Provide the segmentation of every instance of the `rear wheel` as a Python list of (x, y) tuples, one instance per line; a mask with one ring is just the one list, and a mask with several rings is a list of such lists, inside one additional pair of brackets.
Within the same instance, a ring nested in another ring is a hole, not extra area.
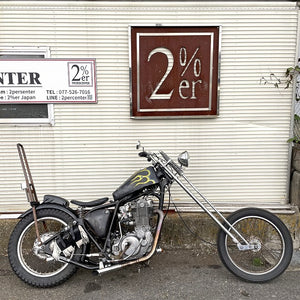
[[(247, 208), (238, 211), (229, 216), (227, 220), (245, 238), (249, 244), (255, 246), (250, 250), (240, 250), (230, 237), (221, 229), (218, 236), (218, 249), (221, 260), (228, 270), (234, 274), (245, 280), (253, 282), (265, 282), (273, 279), (283, 273), (288, 266), (292, 257), (293, 249), (293, 243), (289, 231), (282, 221), (278, 217), (271, 213), (264, 210), (253, 208)], [(233, 230), (228, 225), (224, 225), (239, 241), (241, 240)]]
[[(38, 287), (50, 287), (60, 284), (72, 276), (76, 270), (76, 266), (60, 262), (54, 260), (53, 257), (43, 252), (43, 250), (38, 244), (36, 236), (33, 215), (31, 214), (23, 218), (16, 226), (10, 238), (8, 249), (8, 257), (12, 268), (18, 277), (28, 284)], [(38, 228), (42, 242), (45, 241), (67, 226), (68, 224), (72, 224), (73, 220), (69, 215), (59, 210), (53, 209), (43, 209), (37, 211)], [(82, 249), (76, 249), (72, 256), (79, 253)]]

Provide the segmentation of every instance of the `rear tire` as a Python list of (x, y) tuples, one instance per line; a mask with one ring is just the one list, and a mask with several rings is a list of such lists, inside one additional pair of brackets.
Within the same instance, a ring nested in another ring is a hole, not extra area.
[[(42, 288), (55, 286), (61, 284), (73, 275), (77, 269), (73, 264), (67, 264), (53, 260), (52, 257), (44, 253), (40, 252), (38, 254), (34, 253), (33, 248), (34, 244), (37, 240), (35, 232), (35, 228), (33, 214), (29, 214), (18, 223), (12, 233), (9, 241), (8, 250), (8, 256), (12, 269), (19, 278), (28, 284), (33, 286)], [(62, 229), (69, 224), (72, 224), (73, 220), (70, 216), (62, 211), (55, 209), (42, 209), (37, 211), (37, 217), (40, 235), (42, 240), (45, 240)], [(75, 253), (79, 254), (82, 249), (76, 249)], [(50, 261), (46, 261), (47, 257)]]
[[(244, 238), (251, 244), (255, 245), (256, 249), (243, 251), (238, 249), (237, 245), (233, 242), (231, 237), (226, 234), (221, 228), (218, 237), (218, 249), (219, 255), (223, 263), (228, 270), (237, 276), (247, 281), (259, 283), (265, 282), (274, 279), (285, 271), (291, 261), (293, 250), (293, 243), (289, 231), (282, 221), (275, 215), (265, 210), (254, 208), (247, 208), (237, 211), (228, 217), (228, 222), (233, 225)], [(222, 224), (240, 241), (237, 235), (227, 224)]]

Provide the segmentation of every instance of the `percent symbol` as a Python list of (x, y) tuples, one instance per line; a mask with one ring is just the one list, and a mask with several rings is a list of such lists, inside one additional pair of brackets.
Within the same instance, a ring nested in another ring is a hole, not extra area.
[(89, 74), (89, 71), (87, 69), (87, 65), (83, 66), (81, 66), (80, 69), (81, 70), (83, 75), (85, 74)]
[(194, 60), (193, 70), (196, 77), (199, 77), (201, 72), (201, 62), (199, 58), (194, 59), (199, 49), (199, 47), (197, 48), (196, 49), (193, 54), (189, 61), (187, 63), (187, 51), (185, 47), (181, 47), (180, 50), (179, 56), (180, 60), (180, 65), (183, 67), (185, 67), (182, 73), (181, 72), (181, 76), (182, 78), (190, 65), (193, 61)]

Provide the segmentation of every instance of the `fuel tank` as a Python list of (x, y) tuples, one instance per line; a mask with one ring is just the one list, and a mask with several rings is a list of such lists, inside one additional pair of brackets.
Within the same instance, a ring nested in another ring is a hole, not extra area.
[(122, 184), (113, 194), (114, 200), (116, 201), (121, 199), (124, 197), (142, 190), (147, 187), (149, 187), (155, 185), (159, 183), (159, 180), (157, 176), (153, 167), (149, 165), (149, 167), (142, 169), (135, 173)]

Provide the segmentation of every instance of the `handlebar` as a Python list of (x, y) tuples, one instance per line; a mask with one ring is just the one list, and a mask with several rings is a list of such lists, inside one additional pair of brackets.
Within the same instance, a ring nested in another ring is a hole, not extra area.
[[(144, 151), (144, 147), (143, 146), (143, 151), (138, 154), (140, 157), (144, 157), (147, 158), (148, 161), (152, 161), (151, 160), (156, 163), (158, 163), (163, 167), (165, 168), (168, 164), (180, 177), (183, 173), (182, 169), (164, 152), (162, 151), (159, 152), (162, 157), (165, 161), (167, 163), (162, 162), (162, 160), (154, 153)], [(141, 147), (141, 145), (139, 142), (137, 149)]]

